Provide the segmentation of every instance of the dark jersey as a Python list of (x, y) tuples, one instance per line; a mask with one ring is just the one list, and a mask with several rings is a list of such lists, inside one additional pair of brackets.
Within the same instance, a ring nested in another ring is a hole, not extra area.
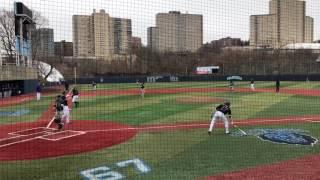
[(279, 87), (280, 85), (280, 81), (278, 79), (276, 82), (276, 87)]
[(226, 114), (231, 115), (231, 111), (230, 107), (224, 104), (222, 104), (218, 106), (217, 105), (216, 110), (221, 112), (225, 114), (226, 116)]
[(68, 104), (66, 96), (62, 95), (64, 96), (61, 96), (61, 104), (66, 105), (67, 107)]
[(65, 83), (65, 90), (68, 91), (69, 89), (69, 85), (66, 81)]
[(59, 111), (63, 111), (63, 108), (61, 100), (57, 100), (55, 105), (56, 111), (61, 112)]
[(40, 93), (42, 90), (40, 85), (39, 84), (36, 88), (36, 92)]
[(74, 95), (79, 95), (79, 94), (78, 90), (74, 89), (72, 91), (73, 96)]
[(143, 82), (140, 87), (142, 89), (146, 88), (145, 87)]

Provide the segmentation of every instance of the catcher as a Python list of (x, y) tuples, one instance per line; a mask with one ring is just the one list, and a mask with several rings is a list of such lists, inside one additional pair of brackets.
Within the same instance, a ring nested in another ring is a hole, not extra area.
[(54, 121), (58, 126), (58, 130), (62, 130), (64, 125), (62, 121), (63, 111), (63, 101), (64, 101), (61, 95), (59, 95), (56, 97), (56, 101), (54, 107), (56, 112), (55, 113)]

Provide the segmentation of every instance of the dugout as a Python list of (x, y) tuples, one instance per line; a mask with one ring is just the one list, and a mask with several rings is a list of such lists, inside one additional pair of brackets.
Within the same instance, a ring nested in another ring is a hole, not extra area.
[(38, 82), (37, 80), (14, 80), (12, 81), (0, 81), (0, 98), (4, 98), (8, 97), (15, 96), (23, 94), (35, 92), (35, 88)]

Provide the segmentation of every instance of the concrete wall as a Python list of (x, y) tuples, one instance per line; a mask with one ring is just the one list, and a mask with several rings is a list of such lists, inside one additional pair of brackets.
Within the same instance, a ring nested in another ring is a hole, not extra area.
[(0, 81), (4, 81), (19, 80), (33, 80), (38, 78), (37, 75), (37, 69), (35, 68), (26, 67), (16, 66), (0, 66)]

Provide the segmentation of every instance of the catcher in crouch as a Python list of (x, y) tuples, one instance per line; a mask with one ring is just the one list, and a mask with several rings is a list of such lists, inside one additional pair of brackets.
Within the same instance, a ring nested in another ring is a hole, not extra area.
[[(210, 135), (213, 129), (214, 125), (217, 119), (218, 120), (222, 120), (224, 123), (225, 129), (225, 133), (227, 134), (231, 133), (229, 131), (229, 119), (231, 119), (231, 113), (230, 102), (225, 102), (225, 103), (220, 105), (216, 107), (216, 111), (212, 113), (210, 126), (208, 132), (209, 136)], [(228, 118), (226, 117), (227, 115), (228, 117)]]
[(62, 123), (63, 109), (63, 103), (64, 101), (61, 95), (59, 95), (56, 97), (56, 101), (54, 107), (56, 112), (55, 113), (54, 121), (58, 126), (58, 130), (62, 130), (64, 125), (63, 121)]

